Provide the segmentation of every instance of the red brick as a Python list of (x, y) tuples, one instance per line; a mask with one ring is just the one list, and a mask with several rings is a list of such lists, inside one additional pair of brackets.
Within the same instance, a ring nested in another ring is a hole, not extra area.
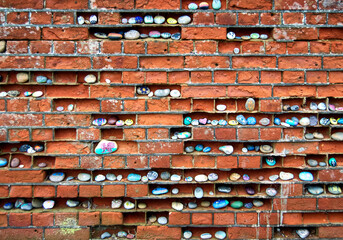
[(123, 224), (123, 213), (119, 212), (102, 212), (101, 215), (101, 224), (104, 225), (118, 225)]
[(47, 8), (58, 9), (88, 9), (88, 1), (86, 0), (68, 1), (69, 0), (46, 0), (46, 6)]
[(19, 2), (15, 0), (5, 0), (0, 2), (0, 7), (5, 8), (16, 8), (23, 9), (28, 8), (39, 9), (43, 8), (43, 0), (30, 0), (23, 2)]
[(85, 239), (89, 238), (90, 234), (90, 230), (89, 228), (46, 228), (45, 231), (45, 239), (48, 240), (61, 240), (65, 239), (66, 231), (66, 229), (68, 229), (68, 238), (73, 239), (71, 238), (78, 239)]
[(249, 225), (253, 225), (258, 223), (258, 218), (257, 213), (237, 213), (236, 217), (237, 219), (237, 224)]
[(272, 8), (272, 2), (269, 0), (262, 0), (257, 2), (253, 0), (231, 0), (229, 3), (229, 9), (251, 9), (264, 10), (268, 10)]
[(316, 1), (310, 0), (276, 0), (275, 3), (275, 9), (282, 10), (296, 10), (300, 9), (307, 10), (313, 10), (317, 9)]
[(81, 226), (92, 226), (99, 225), (100, 223), (100, 213), (98, 212), (81, 212), (79, 213), (78, 224)]
[(104, 185), (102, 189), (102, 197), (121, 197), (125, 195), (125, 186), (123, 185)]
[(193, 24), (198, 25), (213, 25), (214, 23), (214, 14), (210, 12), (197, 12), (193, 14)]
[(137, 236), (135, 236), (139, 239), (157, 239), (155, 238), (161, 239), (176, 240), (181, 238), (182, 233), (181, 228), (170, 228), (166, 226), (138, 226), (137, 229)]
[(181, 32), (182, 36), (182, 39), (226, 39), (226, 28), (220, 28), (211, 27), (213, 28), (199, 27), (196, 28), (192, 27), (188, 27), (186, 28), (182, 28)]
[(92, 186), (84, 185), (80, 185), (79, 188), (79, 197), (100, 197), (101, 195), (100, 190), (101, 192), (100, 186)]
[(212, 225), (212, 213), (193, 213), (191, 217), (192, 224), (197, 225)]
[(27, 212), (29, 213), (10, 213), (9, 216), (8, 220), (9, 226), (13, 226), (20, 227), (26, 226), (26, 227), (31, 225), (31, 213)]
[(190, 213), (171, 212), (170, 212), (169, 215), (169, 224), (172, 225), (185, 225), (190, 224)]
[(33, 226), (53, 226), (54, 222), (54, 213), (45, 213), (39, 212), (41, 213), (32, 213), (32, 222)]
[(236, 17), (237, 17), (236, 13), (216, 13), (216, 23), (220, 25), (235, 25), (236, 23)]

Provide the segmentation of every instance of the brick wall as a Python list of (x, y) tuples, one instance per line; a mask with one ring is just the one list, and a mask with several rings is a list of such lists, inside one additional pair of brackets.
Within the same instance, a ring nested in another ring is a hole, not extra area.
[[(341, 238), (343, 231), (342, 194), (334, 195), (327, 191), (331, 183), (341, 186), (343, 159), (342, 143), (331, 138), (331, 134), (341, 131), (340, 124), (289, 127), (274, 124), (273, 120), (277, 117), (284, 121), (293, 117), (340, 118), (340, 111), (310, 110), (310, 102), (332, 104), (337, 108), (343, 106), (342, 94), (343, 86), (343, 2), (336, 0), (222, 0), (221, 10), (188, 10), (189, 0), (117, 0), (74, 0), (1, 0), (0, 5), (0, 39), (5, 41), (6, 48), (0, 55), (0, 92), (21, 91), (18, 97), (0, 96), (0, 141), (1, 157), (10, 161), (17, 157), (23, 166), (15, 168), (8, 164), (0, 169), (0, 205), (22, 198), (28, 203), (37, 198), (56, 201), (53, 209), (38, 208), (28, 211), (18, 209), (0, 210), (0, 239), (97, 239), (104, 231), (114, 234), (122, 230), (135, 234), (136, 239), (180, 239), (186, 230), (192, 231), (195, 238), (206, 232), (213, 234), (219, 230), (225, 231), (229, 239), (250, 239), (295, 238), (297, 229), (305, 227), (315, 239)], [(105, 40), (94, 37), (95, 32), (127, 31), (132, 28), (146, 34), (152, 30), (181, 34), (181, 40), (146, 39), (130, 40)], [(177, 18), (186, 14), (193, 19), (189, 25), (168, 25), (122, 24), (120, 19), (148, 14)], [(183, 125), (184, 118), (219, 120), (233, 120), (240, 114), (257, 118), (257, 124), (243, 126)], [(182, 175), (182, 181), (176, 182), (159, 179), (147, 183), (126, 181), (129, 173), (147, 174), (149, 170)], [(263, 207), (218, 209), (200, 206), (202, 201), (214, 202), (219, 199), (248, 203), (256, 199), (263, 201)], [(153, 90), (168, 88), (180, 90), (181, 97), (151, 97), (136, 94), (137, 88), (144, 85)], [(75, 180), (52, 183), (48, 177), (57, 171), (75, 177), (80, 173), (90, 173), (93, 181), (83, 182)], [(133, 126), (92, 126), (92, 120), (114, 117), (134, 120)], [(117, 141), (118, 150), (112, 154), (98, 155), (93, 152), (101, 139)], [(239, 35), (248, 35), (255, 32), (269, 35), (267, 40), (228, 40), (226, 36), (230, 30)], [(217, 181), (200, 183), (184, 181), (184, 177), (215, 173), (220, 177)], [(241, 150), (248, 145), (260, 146), (266, 144), (271, 145), (274, 151), (269, 154), (252, 151), (246, 153)], [(112, 199), (134, 202), (137, 206), (132, 210), (111, 208)], [(267, 177), (282, 171), (291, 172), (295, 177), (291, 180), (270, 182)], [(124, 176), (122, 181), (94, 182), (95, 176), (109, 173)], [(30, 154), (14, 150), (24, 144), (45, 146), (43, 151)], [(199, 152), (185, 153), (184, 148), (199, 144), (211, 147), (212, 151), (208, 153)], [(98, 24), (78, 25), (77, 17), (82, 16), (86, 18), (93, 14), (98, 16)], [(173, 133), (188, 130), (193, 136), (185, 140), (172, 140)], [(324, 187), (324, 194), (312, 195), (306, 190), (310, 184)], [(250, 181), (239, 180), (235, 182), (228, 179), (232, 173), (249, 174)], [(67, 199), (89, 202), (91, 206), (66, 207)], [(306, 170), (313, 174), (315, 180), (308, 182), (299, 180), (299, 173)], [(152, 216), (168, 218), (168, 224), (163, 226), (149, 221)], [(159, 186), (166, 187), (170, 192), (161, 196), (152, 195), (152, 190)], [(217, 149), (223, 145), (233, 145), (234, 151), (230, 157)], [(305, 133), (322, 132), (324, 139), (306, 140)], [(231, 194), (218, 193), (218, 185), (226, 183), (232, 188)], [(16, 77), (19, 72), (29, 73), (29, 82), (18, 83)], [(244, 108), (247, 98), (254, 98), (256, 105), (254, 112)], [(308, 167), (308, 159), (326, 162), (326, 167)], [(195, 187), (202, 187), (205, 193), (204, 198), (196, 199), (193, 194)], [(52, 84), (40, 84), (36, 82), (36, 76), (45, 76), (52, 80)], [(23, 96), (25, 91), (33, 92), (42, 91), (44, 96), (37, 98)], [(89, 85), (83, 80), (87, 74), (95, 74), (97, 82)], [(181, 212), (174, 210), (170, 204), (175, 201), (186, 204)], [(274, 156), (277, 162), (275, 166), (267, 166), (265, 156)], [(278, 192), (275, 197), (266, 196), (267, 187), (274, 187)], [(258, 123), (261, 118), (271, 119), (271, 125), (263, 126)], [(256, 192), (252, 197), (245, 192), (245, 186), (253, 187)], [(289, 111), (285, 105), (299, 105), (299, 111)], [(328, 160), (333, 157), (337, 160), (337, 167), (328, 166)], [(228, 107), (223, 113), (215, 109), (220, 103)], [(189, 202), (197, 202), (198, 207), (194, 209), (186, 207)], [(171, 194), (173, 187), (181, 191), (176, 195)], [(147, 208), (139, 209), (138, 203), (146, 203)], [(66, 109), (71, 103), (75, 107), (71, 112)], [(48, 165), (43, 168), (37, 167), (42, 161)], [(59, 106), (65, 107), (63, 111), (56, 111)]]

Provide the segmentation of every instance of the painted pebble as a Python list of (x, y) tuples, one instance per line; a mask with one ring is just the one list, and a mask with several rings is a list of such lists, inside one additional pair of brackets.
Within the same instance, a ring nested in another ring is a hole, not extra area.
[(277, 194), (277, 190), (273, 188), (267, 188), (266, 190), (266, 194), (271, 197), (273, 197)]
[(43, 208), (46, 209), (52, 209), (54, 207), (55, 203), (55, 201), (53, 200), (47, 200), (43, 202)]
[(91, 179), (91, 175), (87, 173), (79, 173), (77, 177), (78, 180), (84, 182), (86, 182), (90, 180)]
[(0, 167), (3, 167), (7, 165), (8, 163), (7, 159), (5, 158), (0, 158)]
[(63, 180), (65, 177), (65, 173), (61, 172), (57, 172), (55, 173), (54, 173), (49, 176), (49, 180), (53, 182), (59, 182), (63, 181)]
[(156, 195), (160, 195), (168, 193), (168, 189), (166, 188), (160, 187), (158, 187), (152, 190), (152, 194)]
[(199, 9), (205, 10), (209, 9), (209, 4), (206, 2), (201, 2), (199, 5)]
[(141, 180), (141, 175), (134, 173), (130, 173), (127, 178), (128, 181), (132, 182), (136, 182)]
[(310, 233), (308, 229), (297, 229), (296, 232), (297, 233), (299, 237), (303, 239), (308, 237)]
[(95, 153), (98, 154), (108, 154), (114, 152), (118, 149), (117, 143), (113, 141), (101, 140), (98, 144), (96, 148), (95, 149)]
[(213, 201), (213, 208), (218, 209), (226, 207), (229, 203), (229, 201), (225, 199), (218, 199), (220, 200), (216, 200), (214, 203)]
[(129, 201), (126, 201), (124, 204), (124, 208), (128, 210), (135, 208), (135, 204)]
[(300, 180), (305, 181), (313, 181), (314, 177), (313, 177), (312, 173), (304, 171), (305, 172), (301, 172), (299, 175)]
[(188, 5), (188, 9), (191, 10), (196, 10), (198, 7), (199, 6), (195, 3), (191, 3)]

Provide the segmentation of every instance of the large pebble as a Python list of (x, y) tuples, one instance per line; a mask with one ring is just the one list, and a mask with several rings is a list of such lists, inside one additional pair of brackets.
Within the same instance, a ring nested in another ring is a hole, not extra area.
[(255, 108), (255, 100), (252, 98), (248, 98), (245, 104), (245, 107), (247, 111), (253, 111)]
[(229, 177), (230, 180), (232, 181), (236, 181), (240, 179), (241, 175), (237, 173), (232, 173)]
[(2, 41), (4, 40), (0, 41), (0, 53), (1, 53), (5, 52), (6, 48), (6, 41)]
[(229, 201), (225, 199), (220, 199), (216, 201), (215, 201), (212, 206), (214, 207), (212, 208), (218, 209), (226, 207), (229, 203)]
[(162, 225), (164, 225), (168, 223), (168, 219), (165, 217), (159, 217), (157, 220), (158, 223)]
[(95, 179), (96, 182), (101, 182), (105, 180), (106, 178), (104, 175), (100, 174), (96, 176)]
[(37, 83), (46, 83), (48, 79), (46, 76), (37, 76), (36, 79)]
[[(20, 160), (17, 158), (13, 158), (11, 161), (10, 166), (13, 168), (15, 168), (19, 166), (20, 164)], [(0, 165), (1, 167), (1, 163)]]
[(128, 210), (135, 208), (135, 204), (129, 201), (126, 201), (124, 204), (124, 208)]
[(154, 93), (155, 96), (160, 97), (165, 97), (169, 95), (170, 93), (170, 89), (157, 89)]
[(201, 199), (203, 197), (204, 193), (203, 189), (201, 187), (197, 187), (194, 191), (194, 196), (199, 199)]
[(296, 232), (300, 238), (304, 239), (308, 237), (310, 233), (308, 229), (297, 229)]
[(178, 19), (178, 23), (183, 25), (188, 24), (191, 22), (191, 18), (189, 16), (185, 15), (184, 16), (180, 16)]
[(234, 150), (233, 148), (234, 147), (230, 145), (227, 145), (219, 147), (219, 150), (223, 152), (228, 155), (232, 154)]
[(105, 233), (101, 234), (101, 239), (106, 239), (111, 237), (112, 235), (108, 232), (103, 232)]
[(319, 195), (323, 193), (324, 191), (323, 187), (315, 185), (309, 185), (307, 188), (308, 192), (313, 195)]
[(170, 96), (173, 97), (180, 97), (181, 95), (180, 91), (175, 89), (175, 90), (170, 91)]
[(198, 174), (200, 175), (196, 175), (194, 179), (195, 179), (196, 182), (205, 182), (209, 179), (208, 178), (207, 176), (203, 174)]
[(18, 83), (24, 83), (28, 81), (29, 79), (29, 74), (27, 73), (23, 73), (24, 72), (20, 73), (17, 73), (16, 78)]
[(23, 203), (25, 204), (21, 205), (21, 210), (29, 211), (32, 210), (33, 207), (31, 203)]
[(184, 207), (184, 205), (180, 202), (172, 202), (172, 208), (177, 211), (182, 211)]
[(334, 140), (339, 141), (343, 141), (343, 132), (337, 132), (333, 134), (332, 133), (331, 138)]
[(122, 200), (118, 199), (115, 199), (111, 201), (111, 208), (116, 209), (120, 208), (122, 205)]
[(84, 182), (86, 182), (90, 180), (91, 179), (91, 175), (87, 173), (79, 173), (77, 177), (78, 180)]
[(43, 206), (43, 202), (45, 202), (41, 199), (39, 198), (36, 198), (32, 199), (32, 206), (35, 208), (42, 208)]
[(59, 182), (63, 181), (63, 180), (65, 177), (65, 173), (61, 172), (57, 172), (55, 173), (54, 173), (49, 176), (49, 180), (53, 182)]
[(312, 173), (304, 171), (303, 173), (302, 171), (299, 175), (299, 178), (304, 181), (313, 181), (314, 177), (313, 177)]
[(294, 175), (292, 173), (286, 172), (281, 171), (279, 175), (281, 180), (288, 181), (286, 180), (290, 180), (294, 178)]
[(4, 167), (7, 166), (8, 162), (9, 161), (5, 158), (0, 158), (0, 167)]
[(318, 166), (318, 161), (313, 159), (309, 159), (308, 158), (307, 163), (310, 167), (314, 167)]
[(136, 30), (131, 30), (127, 32), (125, 32), (124, 37), (126, 39), (132, 40), (137, 39), (140, 37), (140, 33)]
[(20, 92), (17, 90), (11, 90), (7, 92), (7, 95), (11, 97), (16, 97), (20, 95)]
[(37, 98), (42, 97), (44, 93), (41, 91), (37, 91), (33, 92), (31, 96), (35, 98)]
[(68, 199), (66, 203), (67, 206), (72, 208), (77, 207), (80, 203), (80, 202), (75, 200), (69, 199)]
[(183, 234), (183, 238), (188, 239), (190, 239), (192, 236), (192, 232), (190, 231), (185, 231)]
[(115, 141), (101, 140), (95, 149), (95, 153), (98, 154), (108, 154), (114, 152), (118, 149), (117, 143)]
[(158, 187), (152, 190), (152, 194), (157, 195), (162, 195), (168, 193), (168, 189), (163, 187)]
[(85, 76), (84, 81), (87, 83), (95, 83), (97, 79), (96, 80), (96, 76), (92, 74), (89, 74)]
[(55, 201), (53, 200), (47, 200), (43, 202), (43, 208), (46, 209), (52, 209), (54, 207), (55, 203)]
[(273, 197), (277, 194), (277, 190), (273, 188), (267, 188), (266, 190), (266, 194), (271, 197)]
[(337, 195), (342, 193), (341, 187), (338, 185), (329, 185), (328, 188), (328, 192), (330, 192), (332, 194)]
[(127, 178), (128, 181), (132, 182), (136, 182), (141, 180), (141, 175), (134, 173), (130, 173)]
[(202, 233), (200, 236), (201, 239), (211, 239), (212, 237), (213, 236), (209, 233)]

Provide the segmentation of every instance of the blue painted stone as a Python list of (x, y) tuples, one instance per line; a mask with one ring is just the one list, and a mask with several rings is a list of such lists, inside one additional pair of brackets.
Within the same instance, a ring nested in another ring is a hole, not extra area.
[(276, 163), (276, 161), (274, 157), (266, 157), (265, 162), (266, 160), (267, 165), (272, 166), (274, 166)]
[(143, 23), (143, 18), (139, 16), (135, 17), (136, 24), (137, 23)]
[(255, 146), (253, 145), (247, 145), (247, 149), (248, 151), (252, 151), (255, 150)]
[(247, 123), (247, 122), (246, 118), (242, 115), (237, 115), (236, 120), (242, 125), (246, 125)]
[(220, 199), (218, 200), (213, 203), (213, 208), (218, 209), (226, 207), (229, 203), (229, 201), (225, 199)]
[(14, 204), (9, 202), (7, 203), (5, 203), (3, 207), (5, 210), (9, 210), (13, 208), (14, 206)]
[(216, 10), (219, 10), (221, 7), (221, 1), (219, 0), (213, 0), (212, 3), (212, 8)]
[(14, 205), (16, 209), (17, 208), (20, 208), (22, 204), (26, 203), (25, 202), (25, 200), (23, 199), (17, 199)]
[(175, 33), (171, 35), (171, 39), (174, 40), (180, 40), (181, 38), (181, 33)]
[(152, 190), (152, 194), (156, 195), (160, 195), (168, 193), (168, 189), (166, 188), (160, 187), (158, 187)]
[(335, 158), (330, 158), (329, 161), (329, 165), (332, 167), (336, 167), (337, 166), (337, 162)]
[(108, 154), (114, 152), (118, 149), (118, 147), (117, 143), (113, 141), (101, 140), (98, 144), (96, 148), (95, 149), (95, 153), (98, 154)]
[(299, 119), (295, 117), (292, 117), (291, 120), (294, 121), (298, 126), (299, 122)]
[(53, 83), (51, 79), (48, 79), (46, 83), (50, 85)]
[(304, 181), (313, 181), (314, 177), (313, 177), (312, 173), (304, 171), (303, 173), (302, 171), (299, 175), (299, 178)]
[(274, 124), (276, 125), (280, 125), (281, 124), (281, 120), (278, 118), (274, 118)]
[(127, 181), (136, 182), (141, 180), (141, 175), (133, 173), (130, 173), (127, 178), (129, 180)]
[(201, 239), (211, 239), (212, 237), (213, 236), (209, 233), (202, 233), (200, 236)]
[(253, 207), (253, 203), (249, 202), (250, 203), (245, 203), (244, 206), (245, 208), (250, 209)]
[(20, 208), (22, 209), (20, 210), (24, 210), (29, 211), (33, 209), (31, 208), (33, 208), (31, 203), (25, 203), (23, 204), (22, 204)]
[(46, 78), (48, 77), (42, 76), (37, 76), (36, 79), (37, 82), (40, 83), (46, 83), (48, 79)]
[(27, 144), (23, 144), (25, 145), (20, 146), (19, 151), (22, 152), (27, 152), (28, 149), (33, 148), (29, 145)]
[(162, 32), (164, 33), (161, 33), (161, 37), (164, 39), (167, 39), (171, 37), (171, 33), (166, 32)]
[(211, 147), (205, 147), (203, 150), (204, 153), (210, 152), (211, 151)]
[(204, 148), (205, 147), (201, 144), (197, 144), (199, 145), (196, 145), (195, 150), (198, 151), (202, 151)]
[(32, 92), (26, 91), (24, 93), (25, 98), (26, 97), (33, 95), (32, 94)]
[(141, 86), (137, 87), (137, 88), (136, 92), (141, 95), (148, 95), (150, 92), (150, 88), (146, 86)]
[(158, 38), (162, 35), (161, 34), (159, 31), (150, 31), (149, 33), (149, 37), (154, 38)]
[(219, 125), (224, 126), (228, 125), (227, 124), (227, 121), (222, 119), (220, 120), (219, 121)]
[(285, 122), (291, 126), (296, 126), (297, 124), (298, 123), (290, 119), (286, 119), (286, 121)]
[(8, 160), (5, 158), (0, 158), (0, 167), (3, 167), (7, 165), (8, 164)]
[(320, 120), (320, 124), (324, 126), (326, 126), (330, 125), (330, 120), (327, 118), (321, 118)]
[(184, 120), (184, 124), (186, 125), (190, 125), (192, 121), (191, 117), (186, 117)]
[(98, 126), (102, 126), (106, 124), (107, 122), (108, 121), (104, 118), (96, 118), (98, 119), (94, 119), (92, 123), (94, 124), (92, 125)]
[(343, 124), (343, 118), (339, 118), (337, 121), (338, 124)]
[(247, 120), (247, 124), (250, 125), (255, 125), (256, 123), (257, 122), (255, 117), (248, 117)]
[(255, 146), (255, 150), (257, 153), (260, 149), (260, 146)]

